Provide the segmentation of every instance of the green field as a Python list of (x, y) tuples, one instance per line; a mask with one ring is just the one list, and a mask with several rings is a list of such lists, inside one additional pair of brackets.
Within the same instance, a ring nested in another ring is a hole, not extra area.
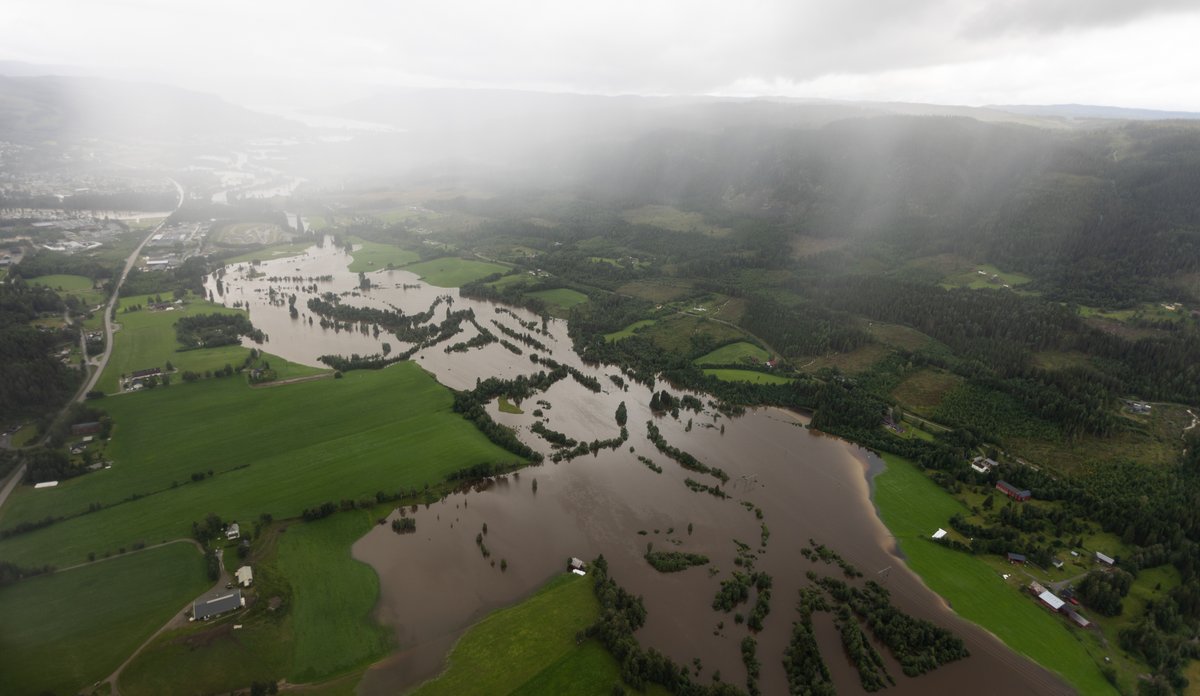
[(570, 309), (570, 308), (588, 301), (588, 296), (578, 291), (566, 288), (556, 288), (558, 289), (545, 290), (528, 293), (528, 296), (538, 298), (549, 304), (565, 309)]
[(314, 245), (312, 241), (301, 241), (288, 243), (277, 244), (222, 260), (225, 265), (257, 261), (267, 261), (302, 254)]
[(641, 329), (654, 325), (657, 320), (647, 319), (635, 322), (618, 331), (606, 334), (604, 337), (607, 342), (611, 342), (623, 339), (633, 335)]
[(1100, 646), (1094, 634), (1069, 628), (1061, 618), (1049, 613), (1020, 591), (1017, 574), (1006, 582), (982, 559), (941, 546), (929, 540), (928, 536), (957, 512), (969, 514), (963, 506), (905, 459), (884, 454), (888, 469), (874, 479), (874, 499), (881, 518), (895, 537), (908, 565), (934, 591), (951, 603), (956, 613), (986, 628), (1012, 648), (1062, 676), (1083, 694), (1115, 693), (1100, 672), (1099, 665), (1107, 651)]
[(118, 392), (120, 375), (139, 370), (163, 366), (169, 361), (179, 371), (189, 370), (199, 372), (223, 368), (228, 363), (236, 367), (241, 365), (250, 349), (239, 346), (224, 346), (179, 352), (180, 345), (177, 341), (174, 324), (180, 317), (211, 313), (234, 314), (241, 311), (189, 296), (184, 305), (173, 311), (152, 311), (147, 309), (126, 313), (124, 308), (134, 305), (148, 306), (151, 296), (135, 296), (121, 299), (116, 318), (121, 330), (115, 332), (113, 351), (107, 366), (96, 387), (107, 393)]
[(694, 232), (716, 237), (724, 237), (731, 233), (731, 229), (714, 225), (705, 221), (704, 216), (698, 213), (682, 211), (674, 207), (663, 205), (644, 205), (637, 208), (627, 210), (622, 213), (622, 217), (631, 224), (652, 226), (679, 232)]
[(641, 334), (652, 341), (662, 349), (680, 355), (691, 356), (696, 354), (697, 346), (707, 345), (713, 347), (744, 339), (746, 335), (740, 330), (727, 324), (697, 316), (681, 314), (675, 314), (659, 320), (653, 325), (642, 329)]
[(83, 276), (58, 274), (35, 277), (27, 281), (32, 285), (41, 285), (56, 290), (64, 297), (71, 296), (78, 297), (85, 306), (92, 307), (101, 304), (105, 301), (106, 297), (102, 289), (94, 289), (92, 279)]
[(181, 543), (137, 553), (59, 573), (26, 580), (0, 590), (0, 616), (4, 627), (0, 631), (0, 692), (9, 694), (72, 693), (108, 676), (140, 644), (210, 585), (205, 576), (202, 556), (193, 545)]
[(500, 396), (498, 399), (498, 407), (501, 412), (513, 414), (521, 414), (525, 412), (518, 406), (520, 405), (510, 402), (506, 396)]
[(693, 361), (696, 365), (726, 365), (742, 363), (751, 363), (757, 365), (763, 364), (770, 358), (770, 354), (760, 347), (747, 342), (741, 341), (721, 347)]
[(355, 273), (375, 271), (391, 267), (400, 267), (419, 261), (420, 257), (416, 252), (393, 245), (373, 242), (354, 238), (356, 248), (351, 254), (353, 261), (348, 265), (348, 270)]
[[(279, 597), (283, 604), (274, 612), (259, 604), (245, 613), (202, 626), (190, 626), (162, 635), (123, 672), (119, 687), (124, 695), (131, 696), (184, 692), (197, 693), (219, 693), (247, 687), (252, 681), (271, 681), (284, 678), (293, 683), (321, 681), (360, 669), (385, 654), (392, 646), (392, 633), (371, 620), (379, 592), (378, 577), (370, 567), (349, 557), (351, 544), (370, 529), (379, 513), (362, 510), (340, 513), (316, 522), (293, 524), (270, 532), (255, 547), (264, 551), (264, 559), (252, 558), (255, 574), (254, 592), (261, 598)], [(213, 664), (221, 664), (221, 670), (210, 669)], [(231, 623), (243, 626), (234, 632)]]
[[(594, 623), (599, 618), (599, 605), (593, 593), (591, 577), (561, 575), (553, 579), (535, 595), (515, 606), (497, 611), (469, 630), (459, 641), (449, 656), (448, 665), (442, 675), (418, 688), (412, 696), (475, 694), (550, 696), (561, 694), (609, 696), (620, 682), (618, 665), (613, 657), (594, 639), (576, 645), (575, 634)], [(664, 690), (653, 688), (648, 693), (663, 694)]]
[[(53, 489), (19, 488), (0, 513), (0, 525), (80, 512), (97, 502), (110, 507), (0, 542), (0, 557), (25, 565), (48, 562), (62, 565), (82, 561), (89, 552), (103, 553), (141, 540), (149, 543), (190, 535), (192, 522), (212, 511), (227, 520), (249, 521), (266, 512), (281, 520), (322, 502), (373, 497), (376, 492), (436, 485), (449, 473), (480, 462), (513, 462), (515, 457), (492, 444), (472, 426), (451, 411), (451, 393), (413, 363), (404, 362), (385, 370), (352, 372), (343, 379), (328, 379), (254, 390), (238, 379), (216, 379), (105, 399), (98, 403), (111, 414), (116, 427), (104, 455), (115, 463), (111, 468), (70, 480)], [(194, 483), (191, 475), (211, 471), (216, 475)], [(145, 497), (121, 503), (132, 494)]]
[(507, 271), (508, 267), (493, 263), (455, 257), (445, 257), (408, 265), (403, 269), (417, 274), (428, 283), (440, 287), (458, 287), (464, 284), (493, 274)]
[(713, 376), (724, 381), (730, 381), (747, 382), (757, 384), (784, 384), (791, 383), (791, 379), (777, 375), (748, 370), (726, 369), (704, 369), (703, 371), (706, 375)]
[(1001, 289), (1005, 284), (1014, 288), (1032, 282), (1032, 278), (1023, 274), (1011, 272), (1005, 272), (990, 264), (976, 265), (973, 270), (946, 277), (942, 281), (942, 286), (949, 288), (964, 287), (972, 289)]
[(495, 281), (487, 284), (498, 289), (502, 289), (512, 285), (523, 285), (533, 281), (533, 277), (524, 273), (515, 273), (517, 274), (506, 275)]

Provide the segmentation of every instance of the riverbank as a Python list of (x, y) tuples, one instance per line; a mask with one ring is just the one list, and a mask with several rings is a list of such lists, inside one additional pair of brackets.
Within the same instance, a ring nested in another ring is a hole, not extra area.
[(967, 510), (908, 460), (885, 453), (886, 470), (876, 475), (872, 483), (872, 497), (880, 518), (891, 532), (907, 566), (932, 590), (948, 602), (957, 614), (991, 632), (1008, 646), (1061, 676), (1083, 694), (1116, 693), (1100, 671), (1104, 651), (1094, 633), (1068, 628), (1063, 621), (1020, 593), (1018, 578), (1002, 579), (995, 570), (978, 558), (934, 543), (928, 537), (940, 527), (945, 527), (950, 516)]

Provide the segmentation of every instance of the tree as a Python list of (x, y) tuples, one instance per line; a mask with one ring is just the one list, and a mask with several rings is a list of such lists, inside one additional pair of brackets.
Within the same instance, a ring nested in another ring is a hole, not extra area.
[(623, 400), (616, 410), (615, 416), (617, 424), (620, 426), (625, 426), (627, 421), (627, 411), (625, 402)]

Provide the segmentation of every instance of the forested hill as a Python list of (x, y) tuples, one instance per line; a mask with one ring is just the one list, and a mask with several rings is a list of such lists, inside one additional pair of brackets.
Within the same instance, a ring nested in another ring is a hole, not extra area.
[(1085, 131), (1057, 131), (961, 118), (887, 117), (843, 120), (813, 129), (728, 128), (718, 132), (666, 130), (645, 134), (593, 161), (583, 177), (581, 190), (626, 204), (667, 203), (721, 222), (752, 218), (776, 225), (793, 235), (893, 241), (915, 256), (952, 251), (1034, 276), (1049, 298), (1108, 306), (1142, 300), (1190, 297), (1173, 281), (1200, 270), (1200, 124), (1188, 122), (1120, 123)]

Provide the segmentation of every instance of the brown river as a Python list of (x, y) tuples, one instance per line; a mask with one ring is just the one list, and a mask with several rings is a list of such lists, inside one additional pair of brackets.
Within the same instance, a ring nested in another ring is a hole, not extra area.
[[(491, 405), (492, 418), (517, 429), (520, 439), (549, 456), (553, 448), (529, 429), (540, 407), (547, 427), (582, 442), (618, 436), (614, 413), (622, 400), (627, 405), (629, 440), (618, 449), (526, 469), (406, 514), (416, 518), (417, 533), (397, 536), (388, 526), (378, 526), (353, 545), (352, 555), (377, 570), (382, 588), (376, 619), (395, 630), (398, 652), (369, 669), (358, 690), (367, 695), (402, 693), (439, 673), (454, 642), (470, 626), (494, 610), (521, 601), (566, 567), (567, 558), (607, 557), (612, 578), (644, 600), (649, 615), (637, 638), (684, 665), (701, 659), (701, 684), (718, 669), (723, 679), (743, 688), (746, 679), (739, 643), (749, 630), (710, 606), (719, 584), (735, 567), (736, 539), (759, 551), (755, 568), (773, 576), (771, 609), (757, 638), (763, 694), (787, 694), (782, 658), (796, 616), (795, 599), (809, 569), (838, 578), (838, 567), (811, 563), (799, 554), (810, 538), (827, 545), (888, 588), (898, 608), (951, 630), (965, 641), (972, 655), (917, 678), (906, 677), (884, 647), (877, 645), (897, 683), (886, 694), (1052, 694), (1072, 692), (1064, 682), (957, 615), (906, 568), (870, 500), (869, 480), (883, 465), (877, 457), (851, 443), (809, 432), (802, 416), (779, 409), (756, 409), (731, 420), (710, 409), (655, 417), (649, 412), (650, 389), (632, 382), (623, 391), (609, 379), (617, 367), (585, 365), (571, 347), (564, 322), (551, 320), (543, 334), (519, 326), (507, 308), (459, 297), (456, 289), (433, 288), (404, 270), (368, 273), (375, 287), (361, 293), (345, 252), (327, 245), (298, 256), (261, 263), (252, 277), (246, 264), (227, 267), (218, 301), (249, 306), (252, 323), (268, 335), (265, 351), (311, 366), (321, 354), (376, 354), (387, 341), (396, 353), (409, 347), (385, 333), (324, 329), (308, 320), (306, 289), (343, 294), (343, 303), (420, 312), (440, 296), (454, 297), (453, 308), (473, 307), (478, 322), (502, 338), (492, 320), (542, 341), (553, 358), (600, 380), (603, 392), (594, 393), (568, 377), (521, 405), (524, 414), (508, 414)], [(445, 353), (443, 343), (423, 349), (412, 358), (447, 386), (462, 390), (489, 376), (511, 377), (537, 372), (526, 347), (519, 357), (496, 343), (466, 352)], [(667, 442), (728, 473), (727, 500), (687, 488), (685, 477), (715, 486), (716, 478), (688, 471), (659, 452), (647, 438), (646, 421), (653, 419)], [(830, 614), (815, 616), (817, 639), (839, 693), (862, 693), (855, 666), (845, 657)], [(659, 574), (643, 559), (648, 543), (656, 549), (706, 554), (712, 563), (677, 573)], [(295, 293), (300, 317), (292, 320), (285, 302), (268, 300), (270, 287), (284, 295)], [(465, 323), (449, 344), (467, 340), (478, 332)], [(486, 523), (487, 560), (475, 540)], [(663, 469), (659, 475), (637, 459), (640, 454)], [(528, 322), (539, 319), (527, 311), (511, 309)], [(762, 523), (770, 529), (766, 547), (761, 547)], [(763, 510), (761, 521), (742, 502)], [(750, 613), (754, 599), (734, 610)]]

